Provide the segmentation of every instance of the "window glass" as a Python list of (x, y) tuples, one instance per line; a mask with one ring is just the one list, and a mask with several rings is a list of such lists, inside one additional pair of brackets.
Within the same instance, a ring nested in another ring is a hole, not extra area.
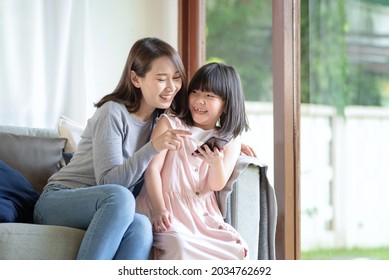
[(260, 1), (220, 0), (206, 0), (206, 62), (218, 61), (235, 67), (240, 74), (246, 101), (246, 110), (248, 115), (250, 130), (243, 135), (243, 142), (253, 147), (261, 161), (269, 166), (268, 173), (269, 180), (273, 183), (273, 141), (272, 72), (272, 0)]
[(301, 259), (354, 259), (358, 258), (381, 259), (389, 259), (389, 225), (387, 217), (389, 210), (389, 184), (387, 178), (387, 170), (389, 166), (389, 9), (389, 0), (343, 0), (335, 1), (311, 0), (301, 2), (301, 143)]

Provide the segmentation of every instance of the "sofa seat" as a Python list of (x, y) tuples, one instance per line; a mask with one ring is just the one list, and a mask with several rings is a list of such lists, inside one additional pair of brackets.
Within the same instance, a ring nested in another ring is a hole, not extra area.
[(7, 260), (31, 259), (38, 260), (71, 260), (76, 258), (85, 231), (74, 228), (59, 226), (43, 225), (20, 223), (0, 223), (0, 260)]

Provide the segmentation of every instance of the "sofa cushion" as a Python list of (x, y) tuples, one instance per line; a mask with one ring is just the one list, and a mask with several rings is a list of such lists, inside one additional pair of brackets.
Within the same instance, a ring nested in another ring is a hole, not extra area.
[(31, 184), (39, 193), (47, 183), (48, 178), (54, 173), (58, 171), (64, 164), (62, 154), (66, 143), (66, 139), (60, 138), (52, 138), (31, 136), (17, 135), (9, 133), (0, 133), (0, 159), (13, 168), (20, 172)]
[[(84, 235), (85, 231), (79, 229), (61, 226), (42, 225), (21, 223), (4, 223), (0, 225), (0, 260), (72, 260), (76, 259), (78, 251)], [(2, 279), (6, 279), (4, 276)]]
[(39, 196), (39, 194), (23, 176), (23, 175), (18, 172), (0, 160), (0, 222), (22, 222), (33, 223), (33, 212), (34, 206)]
[(0, 132), (6, 133), (10, 133), (18, 135), (34, 136), (41, 137), (54, 138), (58, 138), (59, 136), (57, 129), (43, 128), (26, 127), (20, 126), (4, 125), (0, 125)]
[(74, 153), (77, 149), (78, 143), (84, 130), (84, 127), (76, 122), (64, 116), (60, 116), (58, 126), (58, 132), (60, 137), (65, 139), (66, 137), (67, 141), (65, 148), (65, 152)]

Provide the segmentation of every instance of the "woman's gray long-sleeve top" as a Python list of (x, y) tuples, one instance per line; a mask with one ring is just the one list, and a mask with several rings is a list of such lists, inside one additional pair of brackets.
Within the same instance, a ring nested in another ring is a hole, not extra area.
[(48, 179), (48, 184), (59, 184), (64, 185), (70, 188), (79, 188), (98, 185), (109, 184), (116, 184), (121, 185), (131, 190), (134, 185), (142, 176), (151, 159), (157, 152), (153, 147), (149, 140), (154, 124), (154, 117), (148, 121), (142, 122), (129, 113), (124, 105), (113, 101), (109, 101), (97, 109), (93, 117), (89, 119), (78, 146), (78, 148), (69, 164), (53, 175)]

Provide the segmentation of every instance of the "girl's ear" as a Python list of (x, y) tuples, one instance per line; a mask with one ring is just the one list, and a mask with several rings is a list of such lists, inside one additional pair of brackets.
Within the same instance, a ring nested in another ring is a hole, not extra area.
[(131, 82), (135, 87), (140, 88), (139, 78), (136, 73), (132, 70), (131, 70), (130, 74), (130, 78)]

